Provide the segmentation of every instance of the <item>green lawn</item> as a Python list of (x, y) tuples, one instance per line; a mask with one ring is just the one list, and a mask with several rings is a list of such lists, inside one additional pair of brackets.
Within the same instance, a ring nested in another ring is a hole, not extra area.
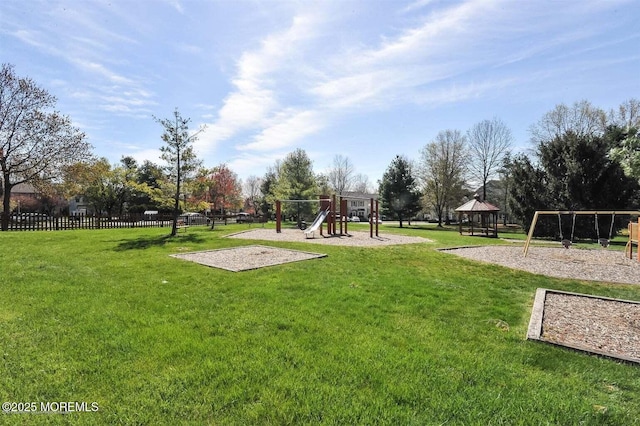
[(192, 227), (171, 240), (164, 229), (0, 233), (0, 257), (3, 271), (0, 281), (0, 400), (19, 402), (97, 402), (98, 412), (62, 414), (0, 414), (0, 424), (258, 424), (523, 425), (640, 424), (640, 367), (524, 340), (535, 289), (540, 287), (640, 300), (640, 287), (602, 284), (547, 278), (491, 265), (480, 264), (436, 251), (436, 247), (499, 243), (495, 240), (461, 237), (455, 232), (431, 228), (402, 230), (381, 227), (381, 232), (404, 232), (433, 239), (434, 243), (376, 248), (335, 247), (300, 243), (258, 242), (267, 245), (327, 253), (329, 257), (239, 273), (214, 269), (168, 257), (173, 253), (251, 244), (250, 241), (220, 238), (249, 226), (233, 225), (212, 230)]

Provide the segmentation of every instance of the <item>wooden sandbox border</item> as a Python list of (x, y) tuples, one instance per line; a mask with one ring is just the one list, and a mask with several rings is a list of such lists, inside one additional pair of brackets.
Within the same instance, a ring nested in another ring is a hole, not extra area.
[(585, 294), (541, 288), (536, 289), (535, 298), (528, 328), (527, 339), (538, 341), (579, 351), (624, 361), (631, 363), (640, 364), (640, 358), (636, 358), (615, 353), (596, 350), (590, 347), (573, 344), (567, 344), (555, 341), (547, 340), (542, 337), (545, 304), (547, 293), (553, 293), (581, 297), (604, 300), (615, 302), (640, 305), (640, 302)]

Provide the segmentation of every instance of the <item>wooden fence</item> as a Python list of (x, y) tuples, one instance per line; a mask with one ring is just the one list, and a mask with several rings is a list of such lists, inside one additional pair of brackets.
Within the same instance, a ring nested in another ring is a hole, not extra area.
[(42, 215), (27, 215), (15, 216), (10, 219), (8, 231), (60, 230), (83, 229), (138, 228), (167, 227), (171, 227), (172, 221), (172, 214), (163, 215), (159, 214), (152, 217), (142, 214), (126, 214), (121, 216), (112, 218), (88, 215), (68, 216), (55, 217)]
[[(8, 226), (9, 231), (65, 230), (78, 229), (103, 229), (126, 228), (138, 228), (171, 227), (173, 218), (172, 214), (147, 215), (141, 213), (137, 214), (126, 214), (116, 217), (110, 217), (85, 215), (52, 217), (40, 214), (25, 214), (12, 216)], [(185, 220), (189, 226), (211, 226), (211, 220), (217, 224), (236, 223), (236, 216), (217, 216), (208, 216), (206, 220), (201, 216), (193, 220), (189, 219)], [(252, 218), (248, 221), (245, 218), (243, 222), (254, 222), (261, 223), (265, 221), (261, 218)]]

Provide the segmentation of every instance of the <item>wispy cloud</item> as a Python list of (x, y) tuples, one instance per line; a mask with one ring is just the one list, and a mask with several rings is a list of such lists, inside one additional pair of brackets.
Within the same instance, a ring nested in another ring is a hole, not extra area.
[[(343, 114), (386, 108), (391, 104), (406, 102), (421, 102), (420, 99), (443, 100), (443, 93), (455, 94), (454, 99), (475, 96), (484, 88), (493, 85), (469, 84), (463, 89), (446, 90), (439, 88), (430, 95), (428, 86), (447, 79), (461, 72), (460, 61), (449, 57), (457, 47), (463, 48), (469, 37), (478, 36), (478, 21), (492, 11), (496, 1), (472, 1), (443, 7), (409, 28), (398, 31), (396, 35), (381, 37), (378, 45), (348, 46), (335, 52), (322, 50), (312, 57), (318, 31), (327, 22), (321, 22), (322, 14), (305, 14), (296, 16), (287, 30), (266, 36), (258, 49), (243, 53), (237, 64), (237, 72), (232, 82), (236, 90), (228, 95), (218, 113), (218, 118), (199, 142), (201, 151), (211, 150), (217, 144), (242, 134), (241, 139), (251, 139), (236, 146), (237, 150), (266, 152), (296, 145), (305, 138), (329, 126), (332, 119)], [(427, 6), (427, 2), (417, 2), (407, 7), (420, 8)], [(466, 62), (461, 69), (470, 69), (478, 64)], [(296, 104), (295, 98), (304, 98), (304, 106)], [(332, 37), (330, 28), (321, 37)]]
[(428, 6), (436, 1), (437, 0), (417, 0), (402, 8), (399, 13), (405, 13), (414, 12), (417, 10), (422, 9)]
[[(275, 74), (287, 68), (292, 57), (296, 56), (299, 49), (304, 48), (304, 43), (313, 37), (317, 18), (310, 15), (299, 15), (294, 17), (290, 26), (284, 31), (268, 35), (260, 43), (260, 48), (254, 51), (249, 51), (242, 54), (237, 64), (237, 73), (231, 82), (236, 90), (228, 95), (218, 114), (218, 118), (203, 135), (198, 143), (198, 148), (202, 151), (210, 151), (220, 142), (243, 132), (258, 129), (262, 129), (255, 142), (245, 145), (241, 148), (272, 145), (265, 142), (270, 134), (282, 134), (282, 115), (289, 115), (280, 104), (279, 95), (275, 90), (277, 79)], [(288, 118), (289, 122), (295, 122), (300, 119)], [(272, 130), (268, 129), (272, 125), (276, 127)]]
[(237, 146), (238, 150), (271, 151), (288, 147), (294, 144), (304, 137), (315, 133), (324, 127), (323, 117), (318, 111), (286, 111), (280, 112), (270, 125), (265, 127), (258, 135), (254, 137), (252, 142), (244, 145)]
[(228, 161), (227, 165), (240, 176), (261, 175), (258, 171), (259, 171), (273, 165), (278, 159), (282, 159), (286, 154), (286, 152), (280, 151), (274, 151), (269, 153), (257, 153), (243, 152)]
[(122, 33), (105, 27), (106, 18), (111, 12), (120, 13), (116, 7), (85, 7), (81, 4), (76, 7), (68, 7), (34, 8), (38, 18), (32, 22), (15, 21), (7, 22), (1, 21), (5, 28), (4, 32), (45, 55), (67, 63), (69, 67), (64, 75), (56, 76), (54, 80), (55, 84), (66, 89), (69, 97), (78, 100), (87, 105), (87, 109), (99, 108), (106, 112), (115, 113), (120, 116), (139, 117), (149, 114), (149, 108), (155, 104), (153, 91), (148, 88), (147, 80), (132, 75), (131, 70), (120, 58), (117, 51), (123, 45), (130, 46), (136, 43), (134, 39)]

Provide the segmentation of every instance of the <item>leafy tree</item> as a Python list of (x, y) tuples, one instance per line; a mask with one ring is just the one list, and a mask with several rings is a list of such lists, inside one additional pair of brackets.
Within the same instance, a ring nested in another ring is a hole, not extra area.
[(261, 183), (260, 190), (262, 194), (262, 199), (260, 205), (260, 209), (263, 215), (270, 217), (274, 203), (276, 198), (274, 193), (277, 182), (279, 176), (278, 167), (269, 167), (263, 178)]
[(238, 209), (242, 204), (242, 188), (236, 173), (230, 170), (226, 164), (221, 164), (211, 170), (206, 182), (208, 187), (209, 199), (212, 205), (214, 211), (218, 211), (224, 216), (228, 209)]
[(621, 165), (626, 175), (640, 181), (640, 133), (637, 128), (631, 127), (624, 130), (617, 128), (610, 128), (611, 133), (617, 133), (617, 137), (613, 136), (612, 147), (609, 153), (610, 157)]
[(156, 210), (164, 212), (171, 212), (173, 207), (173, 198), (174, 186), (170, 184), (165, 175), (162, 167), (146, 159), (139, 167), (131, 157), (126, 157), (121, 160), (126, 171), (129, 192), (127, 198), (127, 206), (129, 212), (134, 212), (141, 213), (148, 210)]
[(501, 166), (503, 158), (510, 148), (513, 138), (510, 130), (498, 117), (491, 120), (485, 120), (478, 123), (471, 128), (467, 133), (467, 145), (469, 152), (469, 160), (468, 164), (471, 177), (475, 178), (482, 184), (483, 192), (482, 196), (485, 201), (487, 198), (487, 184), (491, 178), (495, 177)]
[(198, 131), (190, 135), (188, 127), (190, 120), (182, 117), (176, 107), (173, 119), (159, 119), (154, 117), (157, 122), (164, 128), (164, 132), (161, 137), (165, 145), (160, 148), (162, 153), (161, 157), (167, 164), (166, 170), (172, 180), (175, 184), (173, 215), (173, 222), (171, 236), (175, 236), (177, 232), (177, 223), (179, 212), (180, 199), (183, 181), (189, 179), (190, 175), (199, 167), (200, 162), (197, 158), (193, 148), (193, 142), (197, 140), (197, 135), (204, 130), (202, 128)]
[(65, 167), (90, 158), (90, 146), (85, 140), (85, 134), (72, 126), (70, 118), (52, 110), (56, 103), (56, 98), (40, 87), (31, 78), (19, 78), (10, 64), (3, 64), (0, 70), (0, 169), (2, 173), (0, 191), (3, 195), (3, 211), (1, 223), (2, 230), (7, 230), (9, 221), (11, 190), (16, 184), (28, 182), (37, 187), (61, 178)]
[(66, 169), (65, 179), (68, 183), (66, 191), (74, 196), (83, 195), (87, 202), (91, 204), (98, 215), (105, 211), (109, 218), (116, 212), (121, 215), (124, 211), (124, 206), (137, 187), (132, 171), (124, 166), (118, 166), (112, 167), (106, 158), (76, 164)]
[(334, 193), (335, 190), (332, 188), (329, 182), (329, 178), (328, 175), (322, 174), (321, 174), (316, 175), (317, 192), (321, 195), (328, 195)]
[(152, 188), (160, 188), (166, 179), (162, 167), (146, 159), (138, 169), (138, 175), (137, 182), (141, 184), (145, 184)]
[(83, 193), (88, 202), (93, 206), (95, 211), (99, 214), (105, 211), (108, 217), (112, 217), (114, 209), (117, 209), (124, 195), (125, 189), (125, 183), (122, 178), (122, 175), (112, 168), (106, 159), (101, 159), (90, 167), (91, 172), (89, 176), (90, 180), (88, 181)]
[[(273, 191), (277, 199), (310, 200), (317, 196), (317, 191), (316, 178), (312, 166), (312, 162), (309, 158), (304, 150), (298, 148), (293, 152), (288, 154), (283, 161), (280, 168), (277, 182)], [(297, 219), (298, 225), (300, 227), (303, 215), (313, 215), (312, 206), (308, 203), (287, 203), (283, 205), (283, 214), (288, 215), (295, 215)]]
[(438, 226), (442, 227), (442, 220), (449, 207), (461, 198), (464, 184), (465, 172), (465, 138), (458, 130), (446, 130), (439, 133), (434, 141), (426, 145), (421, 152), (420, 170), (424, 188), (424, 192), (427, 202), (433, 206), (438, 217)]
[(403, 225), (403, 220), (408, 219), (421, 210), (420, 201), (420, 194), (417, 189), (416, 179), (414, 178), (411, 163), (404, 157), (400, 156), (396, 156), (385, 172), (380, 182), (379, 191), (383, 213), (398, 219), (402, 229)]

